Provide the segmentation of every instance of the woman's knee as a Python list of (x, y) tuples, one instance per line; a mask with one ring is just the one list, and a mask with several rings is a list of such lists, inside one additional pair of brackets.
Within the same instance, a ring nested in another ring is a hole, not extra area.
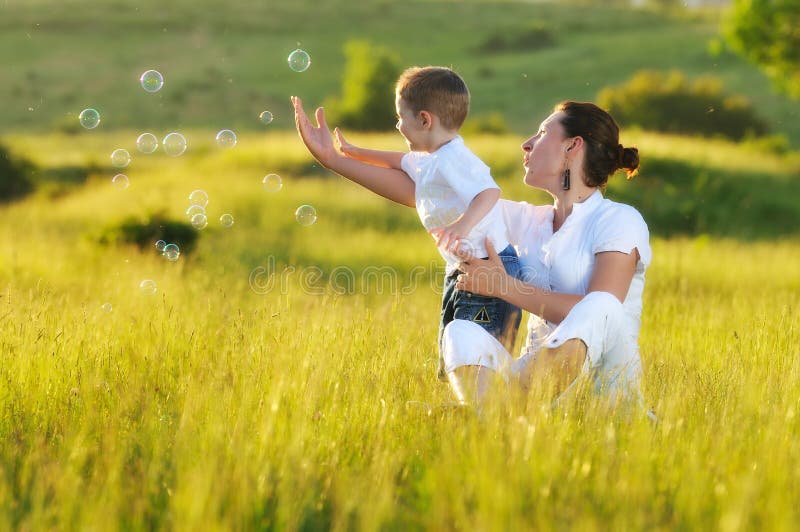
[(602, 317), (609, 327), (615, 328), (623, 326), (625, 318), (625, 312), (623, 304), (614, 294), (604, 291), (594, 291), (587, 294), (578, 305), (587, 309), (590, 315), (596, 317)]

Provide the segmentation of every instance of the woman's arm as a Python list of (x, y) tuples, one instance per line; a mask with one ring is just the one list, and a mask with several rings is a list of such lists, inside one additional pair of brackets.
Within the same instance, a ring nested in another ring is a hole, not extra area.
[(415, 184), (408, 175), (402, 171), (370, 165), (363, 162), (348, 158), (337, 151), (334, 145), (332, 137), (324, 116), (324, 111), (321, 107), (316, 110), (317, 126), (312, 125), (302, 106), (301, 100), (296, 97), (291, 97), (294, 108), (297, 131), (310, 153), (325, 167), (379, 195), (403, 205), (415, 207)]
[[(584, 296), (577, 294), (556, 293), (543, 290), (508, 275), (488, 238), (486, 245), (489, 258), (484, 260), (478, 259), (465, 259), (458, 268), (464, 273), (459, 276), (456, 288), (492, 297), (498, 297), (556, 324), (560, 323), (570, 311)], [(618, 252), (603, 252), (595, 254), (595, 262), (589, 285), (589, 291), (606, 291), (612, 293), (621, 301), (625, 299), (633, 276), (638, 258), (638, 251), (634, 248), (630, 254)]]
[(334, 135), (340, 151), (348, 157), (354, 159), (376, 166), (401, 170), (401, 161), (405, 153), (401, 152), (370, 149), (355, 145), (347, 141), (338, 127), (334, 129)]

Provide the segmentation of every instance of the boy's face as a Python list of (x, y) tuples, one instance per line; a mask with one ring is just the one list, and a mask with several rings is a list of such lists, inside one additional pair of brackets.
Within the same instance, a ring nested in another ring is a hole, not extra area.
[(406, 140), (410, 150), (415, 151), (427, 151), (425, 143), (425, 130), (419, 116), (414, 114), (404, 99), (397, 93), (395, 102), (396, 106), (396, 111), (398, 119), (396, 127)]

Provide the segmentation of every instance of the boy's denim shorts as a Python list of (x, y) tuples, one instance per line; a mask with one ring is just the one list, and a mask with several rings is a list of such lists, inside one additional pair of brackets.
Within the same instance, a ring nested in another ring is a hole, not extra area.
[[(438, 336), (439, 355), (438, 376), (440, 380), (448, 380), (445, 373), (441, 345), (442, 336), (445, 326), (455, 319), (460, 319), (474, 322), (483, 328), (504, 345), (510, 353), (513, 348), (521, 319), (521, 309), (499, 298), (484, 296), (456, 289), (457, 276), (463, 272), (456, 270), (445, 278), (443, 293), (441, 318)], [(521, 269), (518, 257), (513, 247), (510, 245), (498, 254), (502, 261), (508, 274), (515, 278), (519, 278)]]

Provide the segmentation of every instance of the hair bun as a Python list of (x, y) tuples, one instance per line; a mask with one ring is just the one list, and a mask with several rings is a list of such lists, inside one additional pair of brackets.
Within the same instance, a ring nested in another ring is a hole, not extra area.
[(630, 179), (638, 173), (639, 161), (638, 148), (634, 147), (623, 147), (620, 143), (618, 146), (618, 164), (619, 168), (625, 169), (627, 174), (627, 178)]

